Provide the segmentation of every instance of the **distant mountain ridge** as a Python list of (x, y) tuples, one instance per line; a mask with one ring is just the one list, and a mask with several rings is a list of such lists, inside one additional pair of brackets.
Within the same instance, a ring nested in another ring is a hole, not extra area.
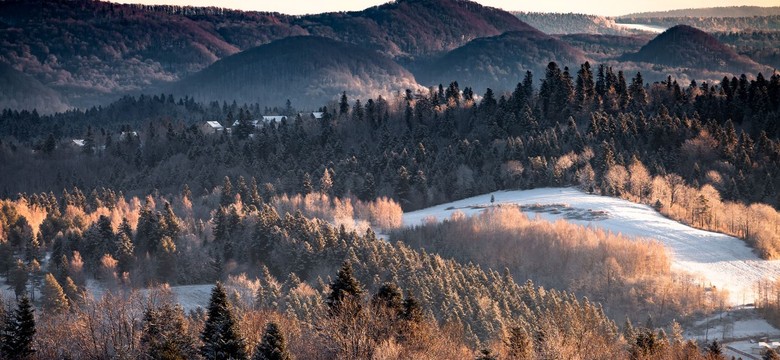
[(547, 34), (553, 35), (572, 34), (590, 34), (613, 35), (628, 35), (636, 32), (617, 25), (615, 19), (611, 17), (584, 14), (570, 13), (551, 13), (529, 12), (511, 12), (524, 22)]
[[(669, 67), (655, 71), (664, 75), (675, 68), (714, 66), (713, 70), (737, 73), (750, 72), (762, 67), (703, 33), (689, 34), (689, 40), (704, 50), (697, 53), (680, 41), (671, 41), (674, 51), (652, 46), (636, 52), (645, 35), (626, 37), (571, 36), (560, 39), (545, 34), (510, 13), (465, 0), (399, 0), (359, 11), (296, 16), (265, 12), (248, 12), (209, 7), (151, 6), (118, 4), (95, 0), (0, 0), (0, 65), (11, 86), (1, 90), (0, 106), (19, 108), (37, 107), (43, 112), (105, 104), (124, 95), (172, 91), (179, 95), (198, 95), (203, 102), (212, 100), (260, 102), (265, 106), (281, 106), (289, 98), (296, 107), (320, 106), (345, 90), (355, 98), (395, 91), (402, 87), (433, 86), (456, 80), (480, 93), (488, 86), (497, 91), (513, 89), (529, 69), (538, 80), (551, 60), (574, 68), (584, 61), (632, 61), (631, 69), (659, 64)], [(604, 29), (611, 27), (612, 19), (562, 14), (565, 22), (575, 18), (583, 20), (569, 28)], [(774, 63), (775, 53), (741, 48), (741, 53), (754, 53)], [(295, 65), (305, 70), (306, 77), (294, 76)], [(334, 54), (322, 46), (324, 42), (344, 53)], [(283, 40), (302, 36), (313, 37), (308, 39)], [(290, 46), (296, 42), (313, 47)]]
[(627, 18), (652, 18), (675, 17), (741, 17), (764, 16), (769, 16), (780, 15), (780, 6), (770, 7), (748, 6), (732, 6), (730, 7), (720, 7), (698, 8), (678, 9), (674, 10), (649, 12), (632, 13), (617, 17), (618, 19)]
[(158, 86), (184, 78), (201, 70), (218, 60), (245, 50), (291, 36), (316, 35), (358, 45), (367, 49), (380, 51), (393, 58), (418, 59), (440, 54), (459, 47), (476, 38), (501, 34), (508, 31), (525, 31), (534, 29), (507, 12), (462, 0), (401, 0), (355, 12), (292, 16), (275, 13), (247, 12), (215, 8), (127, 5), (91, 0), (0, 0), (0, 62), (11, 65), (55, 90), (67, 95), (68, 101), (77, 106), (90, 106), (112, 100), (123, 94), (156, 91)]

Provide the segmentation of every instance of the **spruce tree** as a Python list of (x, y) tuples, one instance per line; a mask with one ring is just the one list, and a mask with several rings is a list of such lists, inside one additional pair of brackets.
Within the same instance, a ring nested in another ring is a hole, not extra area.
[(187, 331), (183, 310), (178, 305), (174, 306), (170, 304), (164, 304), (158, 308), (152, 307), (147, 308), (144, 314), (142, 332), (140, 341), (142, 350), (146, 357), (152, 359), (170, 360), (179, 359), (190, 359), (195, 357), (197, 352), (195, 345), (195, 340), (191, 337)]
[(51, 273), (45, 275), (43, 287), (41, 291), (42, 292), (43, 310), (55, 313), (60, 313), (68, 309), (68, 301), (62, 287)]
[(34, 311), (30, 299), (24, 294), (19, 301), (15, 312), (6, 317), (5, 325), (0, 344), (0, 355), (5, 359), (28, 359), (36, 352), (33, 348), (33, 338), (36, 332), (35, 327)]
[(287, 348), (286, 341), (277, 324), (271, 321), (267, 326), (262, 341), (257, 346), (254, 354), (252, 358), (254, 360), (291, 360), (292, 357)]
[(239, 333), (237, 321), (229, 304), (225, 290), (221, 283), (218, 282), (212, 291), (210, 302), (208, 308), (208, 314), (201, 336), (203, 343), (201, 349), (201, 353), (204, 358), (210, 360), (237, 359), (247, 359), (245, 342)]
[(403, 296), (398, 286), (394, 283), (389, 282), (382, 285), (372, 299), (372, 303), (376, 306), (383, 306), (389, 309), (393, 310), (397, 313), (401, 313), (403, 310)]
[(343, 304), (346, 298), (357, 298), (363, 293), (362, 286), (354, 276), (352, 266), (349, 261), (345, 261), (338, 272), (337, 277), (330, 286), (331, 291), (326, 301), (331, 311), (337, 311)]

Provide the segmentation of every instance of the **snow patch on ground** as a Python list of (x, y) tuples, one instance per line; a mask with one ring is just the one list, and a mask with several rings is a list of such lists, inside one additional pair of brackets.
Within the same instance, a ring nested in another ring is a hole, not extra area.
[[(759, 280), (773, 280), (780, 277), (780, 260), (769, 261), (760, 259), (742, 240), (722, 234), (695, 229), (663, 216), (651, 207), (616, 198), (587, 194), (575, 188), (543, 188), (530, 190), (502, 191), (473, 197), (404, 214), (403, 225), (407, 227), (419, 225), (429, 221), (443, 221), (457, 211), (469, 216), (476, 215), (493, 205), (517, 204), (531, 217), (535, 216), (551, 221), (563, 219), (573, 223), (631, 236), (655, 239), (667, 247), (672, 255), (673, 269), (690, 273), (702, 279), (705, 285), (728, 291), (731, 305), (753, 303), (756, 295), (755, 286)], [(598, 214), (598, 216), (577, 218), (567, 215), (573, 211), (582, 214)], [(495, 199), (495, 203), (491, 204), (491, 194)]]

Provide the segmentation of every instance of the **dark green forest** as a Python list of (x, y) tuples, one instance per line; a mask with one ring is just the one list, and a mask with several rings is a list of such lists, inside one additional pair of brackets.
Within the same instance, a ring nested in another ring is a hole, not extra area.
[[(719, 307), (720, 293), (694, 284), (675, 296), (675, 306), (660, 306), (654, 297), (656, 278), (670, 278), (667, 253), (652, 245), (560, 225), (549, 229), (504, 210), (485, 215), (512, 219), (537, 240), (574, 233), (573, 249), (590, 239), (623, 251), (589, 255), (587, 278), (605, 284), (571, 291), (559, 276), (531, 272), (523, 263), (496, 263), (465, 245), (458, 251), (440, 244), (448, 233), (452, 244), (468, 244), (468, 234), (455, 223), (397, 232), (388, 242), (355, 218), (392, 231), (401, 212), (502, 189), (566, 186), (652, 205), (664, 214), (693, 226), (728, 233), (742, 238), (766, 259), (780, 257), (775, 226), (780, 149), (780, 75), (743, 75), (712, 83), (645, 82), (641, 74), (585, 63), (573, 70), (550, 62), (544, 74), (527, 73), (512, 92), (498, 93), (452, 82), (425, 90), (403, 92), (392, 98), (351, 99), (344, 93), (339, 101), (321, 105), (321, 119), (291, 103), (281, 109), (234, 103), (200, 103), (167, 95), (126, 97), (108, 106), (43, 116), (36, 112), (4, 110), (0, 116), (0, 256), (0, 271), (20, 301), (3, 314), (2, 355), (20, 358), (104, 358), (120, 352), (132, 358), (228, 358), (267, 358), (269, 352), (299, 358), (575, 358), (720, 358), (720, 344), (684, 341), (677, 319), (706, 314)], [(172, 299), (171, 286), (213, 283), (218, 281), (207, 311), (185, 313)], [(204, 133), (204, 121), (218, 121), (231, 132)], [(256, 127), (251, 122), (265, 115), (284, 115), (288, 118)], [(553, 257), (565, 250), (552, 246), (538, 251)], [(105, 291), (99, 299), (90, 294), (97, 286)], [(631, 266), (645, 257), (647, 266)], [(678, 278), (674, 286), (693, 284)]]

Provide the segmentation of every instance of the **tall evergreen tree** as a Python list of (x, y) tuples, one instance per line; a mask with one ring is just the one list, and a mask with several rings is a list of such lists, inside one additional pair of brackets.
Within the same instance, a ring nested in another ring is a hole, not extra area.
[(362, 286), (354, 276), (352, 266), (349, 261), (345, 261), (338, 272), (337, 277), (330, 286), (330, 293), (326, 301), (329, 307), (333, 311), (337, 311), (341, 306), (345, 299), (352, 298), (359, 301), (358, 297), (362, 294), (363, 291)]
[(159, 307), (150, 307), (145, 310), (142, 328), (142, 334), (140, 340), (141, 348), (146, 357), (150, 359), (171, 360), (182, 360), (195, 358), (197, 355), (197, 350), (195, 345), (195, 341), (188, 333), (183, 311), (178, 305), (174, 306), (170, 304), (164, 304)]
[(288, 351), (285, 338), (276, 323), (270, 322), (267, 326), (261, 342), (257, 346), (254, 354), (252, 358), (254, 360), (292, 360), (292, 356)]
[(33, 345), (33, 339), (36, 331), (35, 326), (34, 311), (30, 299), (25, 295), (18, 301), (17, 308), (14, 313), (7, 316), (0, 344), (0, 355), (5, 359), (14, 360), (29, 359), (35, 352)]
[(223, 184), (222, 189), (220, 200), (220, 205), (224, 207), (228, 206), (234, 202), (234, 198), (233, 187), (230, 178), (227, 176), (225, 176)]
[(238, 360), (247, 359), (245, 340), (241, 336), (238, 330), (238, 324), (233, 312), (232, 308), (228, 301), (224, 287), (218, 282), (212, 291), (207, 313), (207, 318), (201, 336), (203, 343), (201, 350), (201, 355), (208, 360), (214, 360), (233, 359)]
[(43, 287), (41, 291), (43, 306), (43, 310), (55, 313), (60, 313), (68, 309), (68, 301), (62, 287), (50, 272), (49, 274), (45, 275)]

